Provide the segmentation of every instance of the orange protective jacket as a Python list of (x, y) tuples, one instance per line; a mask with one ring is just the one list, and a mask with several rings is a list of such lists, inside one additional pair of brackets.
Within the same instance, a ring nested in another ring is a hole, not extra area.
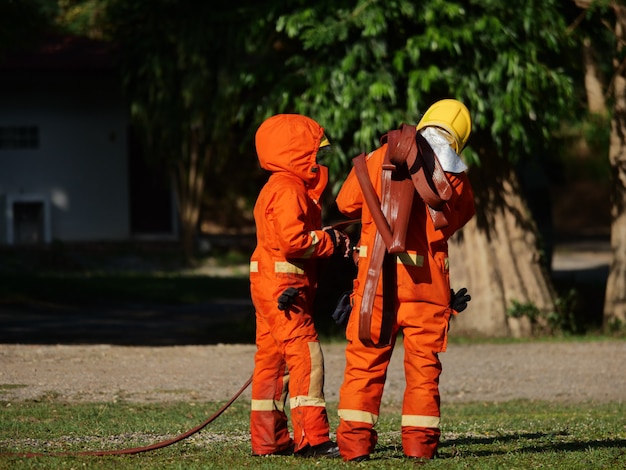
[[(319, 199), (328, 181), (327, 168), (316, 164), (316, 156), (324, 134), (323, 128), (312, 119), (301, 115), (283, 114), (267, 119), (256, 133), (256, 148), (261, 167), (272, 173), (256, 200), (254, 211), (257, 234), (257, 245), (251, 257), (250, 270), (251, 294), (256, 312), (256, 350), (252, 389), (251, 435), (253, 453), (259, 455), (275, 453), (283, 450), (291, 445), (284, 406), (289, 394), (295, 451), (329, 441), (329, 429), (323, 392), (324, 365), (321, 348), (312, 318), (313, 303), (317, 282), (317, 258), (331, 256), (335, 246), (329, 234), (321, 230), (321, 207)], [(292, 307), (285, 311), (279, 310), (277, 305), (279, 296), (290, 286), (301, 291)]]
[[(450, 236), (465, 225), (475, 214), (474, 198), (466, 173), (445, 173), (453, 189), (453, 194), (443, 211), (449, 225), (442, 229), (436, 231), (426, 206), (415, 191), (406, 238), (406, 252), (398, 255), (397, 272), (397, 302), (423, 302), (439, 309), (447, 307), (450, 301), (450, 291), (447, 241)], [(359, 267), (354, 293), (358, 301), (362, 296), (367, 274), (367, 267), (377, 229), (369, 209), (365, 203), (354, 169), (352, 169), (341, 189), (336, 199), (339, 210), (350, 218), (361, 218), (362, 227), (359, 245)], [(381, 167), (387, 148), (387, 143), (367, 155), (367, 170), (379, 200), (381, 196)], [(378, 282), (377, 290), (378, 302), (382, 302), (382, 282)], [(441, 344), (442, 350), (446, 346)]]
[(324, 131), (314, 120), (300, 115), (282, 114), (268, 120), (259, 130), (256, 137), (257, 154), (262, 168), (272, 173), (257, 199), (254, 210), (257, 235), (257, 246), (251, 257), (251, 277), (252, 293), (256, 298), (275, 303), (280, 294), (288, 287), (301, 288), (307, 299), (317, 282), (316, 258), (332, 256), (334, 246), (331, 237), (321, 229), (321, 207), (319, 199), (328, 181), (328, 169), (316, 163), (316, 156)]

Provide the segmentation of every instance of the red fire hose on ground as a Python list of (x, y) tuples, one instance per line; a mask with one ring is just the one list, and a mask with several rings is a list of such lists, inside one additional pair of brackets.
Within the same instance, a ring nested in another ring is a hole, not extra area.
[(179, 435), (174, 438), (146, 446), (123, 449), (104, 450), (96, 451), (76, 451), (41, 453), (35, 452), (13, 453), (0, 453), (0, 456), (28, 457), (51, 456), (76, 456), (80, 455), (85, 456), (95, 456), (126, 455), (133, 454), (160, 449), (181, 441), (198, 432), (204, 428), (222, 414), (227, 408), (233, 404), (236, 400), (252, 382), (252, 375), (233, 397), (216, 412), (204, 422), (186, 432)]

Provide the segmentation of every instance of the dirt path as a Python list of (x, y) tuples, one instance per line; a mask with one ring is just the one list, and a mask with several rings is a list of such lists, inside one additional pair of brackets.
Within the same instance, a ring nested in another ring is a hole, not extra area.
[[(135, 402), (227, 400), (238, 391), (251, 375), (255, 345), (224, 345), (141, 347), (98, 345), (26, 345), (0, 344), (0, 401), (36, 400), (49, 398), (71, 402), (92, 401), (100, 402), (123, 401)], [(447, 352), (441, 355), (444, 371), (441, 380), (442, 402), (501, 401), (519, 398), (576, 402), (586, 401), (619, 402), (626, 400), (626, 341), (588, 342), (539, 342), (519, 344), (450, 345)], [(326, 397), (329, 402), (337, 401), (344, 363), (342, 344), (323, 344), (326, 367)], [(397, 348), (389, 370), (384, 401), (401, 401), (403, 391), (402, 348)], [(242, 394), (242, 399), (249, 398), (249, 388)]]

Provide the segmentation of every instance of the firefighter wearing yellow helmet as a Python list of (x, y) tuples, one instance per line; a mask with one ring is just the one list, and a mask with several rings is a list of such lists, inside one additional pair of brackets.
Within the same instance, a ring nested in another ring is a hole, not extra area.
[[(346, 462), (367, 460), (377, 444), (376, 426), (389, 363), (398, 333), (402, 332), (406, 386), (402, 407), (401, 435), (403, 452), (408, 457), (430, 459), (436, 454), (440, 438), (440, 410), (439, 377), (442, 369), (438, 354), (446, 349), (448, 327), (451, 316), (465, 309), (469, 297), (465, 288), (454, 294), (450, 288), (447, 240), (475, 215), (473, 194), (464, 164), (458, 154), (465, 147), (471, 131), (470, 113), (463, 103), (451, 98), (435, 102), (426, 112), (415, 129), (426, 141), (439, 161), (451, 188), (451, 196), (442, 210), (448, 223), (445, 227), (436, 227), (429, 213), (429, 208), (416, 191), (412, 196), (406, 231), (405, 252), (385, 255), (385, 260), (395, 257), (382, 269), (371, 308), (363, 297), (370, 299), (368, 272), (378, 251), (380, 234), (367, 202), (374, 199), (363, 197), (369, 185), (360, 186), (359, 179), (364, 177), (361, 164), (351, 170), (336, 199), (339, 210), (349, 218), (361, 218), (358, 271), (351, 297), (352, 308), (346, 326), (346, 364), (338, 409), (340, 420), (337, 430), (337, 442), (342, 457)], [(379, 201), (394, 200), (394, 193), (383, 194), (382, 168), (388, 146), (386, 142), (366, 156), (366, 172)], [(372, 324), (389, 326), (392, 333), (389, 344), (371, 346), (360, 339), (360, 321), (370, 316)], [(382, 315), (390, 304), (393, 316)], [(385, 282), (386, 272), (396, 282)]]

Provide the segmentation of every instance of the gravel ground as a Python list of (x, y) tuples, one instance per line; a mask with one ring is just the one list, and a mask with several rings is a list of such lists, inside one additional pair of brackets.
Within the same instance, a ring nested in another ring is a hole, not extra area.
[[(36, 345), (0, 344), (0, 400), (7, 402), (51, 399), (72, 402), (116, 402), (208, 401), (229, 399), (246, 383), (253, 369), (254, 345), (216, 345), (151, 347), (100, 345)], [(442, 354), (443, 370), (440, 387), (443, 402), (503, 401), (520, 398), (569, 402), (623, 402), (626, 398), (626, 341), (587, 341), (583, 342), (537, 342), (506, 344), (449, 345), (448, 351)], [(343, 345), (323, 343), (326, 368), (326, 397), (328, 401), (337, 401), (344, 366)], [(387, 402), (400, 402), (403, 393), (402, 348), (397, 347), (393, 357), (383, 399)], [(249, 386), (240, 399), (250, 398)]]

